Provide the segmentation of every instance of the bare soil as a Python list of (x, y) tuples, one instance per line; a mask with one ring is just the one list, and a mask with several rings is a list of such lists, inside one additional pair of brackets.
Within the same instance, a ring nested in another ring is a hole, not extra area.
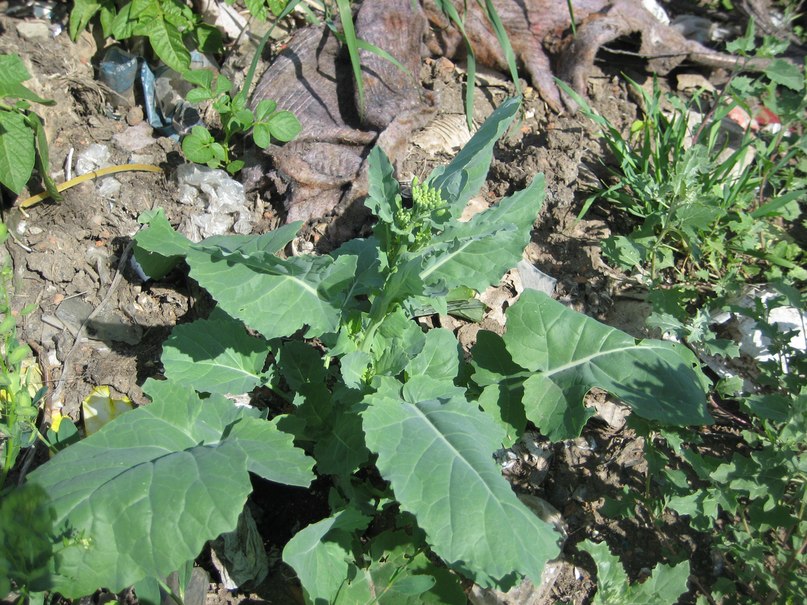
[[(35, 351), (49, 388), (48, 412), (56, 409), (80, 422), (81, 401), (98, 385), (110, 385), (113, 395), (129, 397), (137, 406), (147, 403), (139, 387), (147, 377), (159, 375), (161, 346), (173, 326), (199, 316), (201, 294), (180, 270), (157, 282), (142, 282), (128, 262), (131, 239), (138, 229), (138, 214), (162, 207), (172, 224), (178, 224), (193, 211), (179, 202), (176, 169), (183, 161), (178, 144), (145, 128), (141, 108), (115, 107), (115, 97), (97, 81), (96, 65), (102, 50), (92, 36), (85, 32), (75, 44), (65, 35), (38, 39), (22, 38), (17, 31), (20, 20), (0, 16), (0, 53), (19, 53), (33, 77), (26, 84), (42, 97), (58, 100), (55, 106), (37, 108), (46, 125), (54, 180), (65, 180), (64, 163), (94, 144), (107, 145), (112, 165), (135, 161), (159, 166), (163, 173), (129, 172), (116, 175), (120, 189), (104, 196), (100, 181), (86, 182), (65, 192), (62, 202), (40, 204), (24, 214), (7, 205), (5, 217), (16, 237), (7, 244), (14, 260), (15, 308), (35, 303), (38, 310), (21, 321), (21, 336)], [(545, 446), (548, 456), (523, 455), (509, 475), (518, 491), (540, 497), (560, 512), (568, 537), (555, 577), (538, 597), (521, 596), (512, 603), (587, 603), (594, 591), (594, 563), (574, 546), (586, 538), (606, 541), (636, 580), (659, 562), (692, 561), (692, 590), (681, 602), (693, 602), (696, 589), (714, 582), (708, 542), (672, 514), (653, 521), (640, 514), (627, 521), (610, 521), (599, 511), (607, 499), (617, 497), (623, 485), (643, 485), (645, 466), (641, 438), (629, 431), (594, 419), (580, 439)], [(626, 294), (623, 276), (608, 268), (600, 257), (599, 240), (622, 226), (596, 211), (577, 221), (586, 188), (602, 170), (603, 149), (584, 117), (550, 113), (531, 88), (526, 87), (523, 120), (497, 148), (482, 201), (489, 204), (525, 186), (536, 172), (546, 173), (547, 197), (525, 257), (545, 273), (557, 279), (556, 297), (577, 309), (642, 337), (641, 305)], [(279, 553), (290, 532), (328, 514), (315, 493), (273, 490), (272, 500), (281, 503), (282, 522), (271, 523), (268, 515), (256, 516), (273, 566), (270, 579), (250, 595), (225, 591), (206, 554), (199, 561), (211, 574), (206, 603), (302, 603), (292, 572), (279, 564)], [(589, 96), (596, 109), (620, 127), (629, 125), (639, 113), (619, 73), (625, 71), (638, 82), (647, 77), (640, 61), (632, 66), (605, 56), (589, 85)], [(440, 116), (462, 114), (461, 68), (442, 58), (425, 61), (422, 72), (424, 84), (441, 95)], [(480, 122), (514, 89), (504, 78), (491, 75), (478, 87), (474, 119)], [(253, 196), (248, 202), (256, 232), (280, 224), (282, 200)], [(451, 158), (446, 151), (431, 155), (413, 144), (400, 177), (427, 175), (431, 168)], [(497, 292), (486, 294), (499, 302), (483, 325), (495, 329), (502, 310), (513, 300), (515, 287), (509, 276)], [(472, 341), (476, 328), (454, 325), (465, 345)], [(270, 487), (259, 485), (254, 498), (257, 506)], [(144, 146), (132, 150), (131, 141), (145, 132)], [(317, 224), (306, 232), (310, 242), (319, 239)]]

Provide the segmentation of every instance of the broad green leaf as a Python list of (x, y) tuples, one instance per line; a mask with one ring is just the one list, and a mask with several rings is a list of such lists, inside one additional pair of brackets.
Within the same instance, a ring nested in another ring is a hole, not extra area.
[(459, 398), (424, 401), (414, 404), (394, 399), (388, 394), (381, 397), (367, 396), (368, 407), (362, 414), (367, 446), (378, 455), (377, 465), (382, 476), (390, 482), (402, 509), (415, 515), (433, 550), (451, 566), (484, 586), (513, 584), (517, 574), (527, 575), (535, 582), (539, 582), (545, 563), (558, 554), (557, 536), (552, 528), (532, 513), (515, 495), (492, 458), (492, 452), (500, 448), (505, 433), (473, 404)]
[(176, 326), (164, 345), (161, 359), (167, 377), (181, 384), (192, 387), (199, 392), (226, 394), (241, 394), (250, 392), (260, 381), (268, 350), (268, 343), (262, 338), (249, 335), (241, 322), (233, 319), (216, 308), (208, 319)]
[(311, 483), (313, 461), (293, 446), (292, 437), (278, 431), (274, 424), (259, 418), (258, 409), (236, 407), (228, 400), (215, 395), (203, 401), (191, 389), (166, 381), (148, 381), (143, 390), (154, 400), (150, 405), (128, 412), (90, 436), (56, 455), (29, 475), (29, 481), (47, 490), (57, 515), (55, 527), (81, 539), (84, 545), (62, 549), (54, 571), (57, 592), (74, 599), (103, 587), (116, 592), (147, 577), (161, 578), (197, 556), (206, 541), (235, 528), (237, 519), (252, 488), (248, 470), (270, 480), (303, 487)]
[(223, 40), (222, 33), (218, 28), (213, 25), (205, 23), (200, 23), (195, 25), (192, 33), (197, 43), (198, 50), (206, 54), (220, 54), (223, 48)]
[(578, 436), (586, 422), (594, 415), (595, 409), (583, 406), (583, 399), (590, 388), (588, 384), (560, 386), (552, 377), (542, 373), (535, 373), (523, 382), (524, 395), (522, 400), (526, 415), (551, 441), (560, 440)]
[[(393, 223), (395, 213), (397, 209), (396, 197), (400, 196), (400, 186), (394, 175), (394, 168), (383, 150), (376, 145), (369, 153), (368, 159), (369, 171), (368, 169), (369, 187), (368, 196), (364, 202), (374, 215), (380, 219), (379, 225)], [(382, 239), (382, 244), (389, 244), (387, 240)]]
[(112, 36), (112, 33), (114, 20), (117, 14), (117, 8), (113, 0), (102, 0), (99, 12), (99, 21), (101, 25), (101, 29), (102, 33), (105, 38)]
[(94, 0), (76, 0), (70, 13), (69, 24), (69, 37), (75, 42), (79, 33), (86, 29), (93, 16), (100, 10), (101, 5)]
[[(207, 238), (194, 247), (200, 250), (205, 250), (215, 255), (228, 256), (233, 255), (240, 256), (246, 264), (253, 260), (253, 256), (260, 258), (260, 255), (273, 255), (281, 250), (294, 239), (303, 222), (297, 221), (260, 235), (218, 235)], [(262, 266), (259, 260), (255, 265), (259, 270)]]
[(403, 386), (401, 390), (401, 398), (408, 403), (416, 404), (421, 401), (439, 398), (449, 398), (453, 397), (464, 398), (467, 390), (463, 387), (455, 386), (452, 382), (438, 379), (425, 375), (416, 375), (409, 378)]
[(321, 474), (334, 475), (345, 484), (351, 484), (351, 475), (370, 459), (370, 454), (365, 445), (360, 416), (356, 412), (356, 405), (362, 401), (362, 392), (337, 386), (332, 394), (328, 393), (331, 413), (326, 431), (317, 440), (314, 451), (317, 462), (317, 469)]
[(343, 545), (345, 538), (341, 537), (326, 542), (325, 537), (332, 528), (338, 518), (330, 517), (311, 525), (298, 532), (286, 545), (283, 550), (283, 561), (295, 570), (307, 597), (307, 602), (322, 605), (332, 602), (347, 577), (348, 569), (348, 562), (351, 558), (349, 541)]
[(363, 351), (353, 351), (341, 357), (340, 362), (340, 370), (343, 382), (349, 388), (354, 389), (358, 389), (362, 388), (366, 370), (367, 370), (372, 360), (371, 356), (367, 353)]
[(214, 139), (207, 129), (202, 126), (193, 126), (191, 134), (183, 138), (181, 145), (183, 153), (187, 159), (195, 163), (202, 164), (207, 164), (216, 157), (213, 149)]
[(804, 87), (804, 76), (803, 69), (783, 59), (774, 59), (771, 63), (765, 70), (765, 74), (774, 82), (796, 91), (802, 91)]
[(450, 384), (456, 377), (458, 373), (461, 354), (458, 341), (451, 331), (444, 329), (433, 329), (426, 334), (423, 349), (407, 364), (405, 371), (409, 377), (425, 376)]
[(306, 336), (313, 337), (337, 331), (345, 294), (353, 281), (357, 257), (346, 255), (334, 260), (330, 257), (301, 256), (283, 260), (264, 254), (246, 258), (236, 255), (221, 257), (199, 250), (192, 250), (187, 257), (191, 276), (214, 297), (225, 312), (239, 319), (269, 339), (291, 335), (306, 327)]
[(706, 424), (712, 421), (705, 407), (705, 394), (699, 376), (691, 366), (691, 359), (679, 345), (663, 341), (649, 340), (637, 342), (629, 335), (569, 309), (541, 292), (527, 290), (507, 313), (507, 331), (503, 339), (514, 362), (532, 372), (541, 372), (525, 382), (525, 404), (528, 418), (534, 421), (549, 438), (555, 440), (578, 436), (588, 414), (582, 409), (581, 398), (593, 387), (602, 388), (620, 398), (642, 418), (672, 425)]
[(248, 10), (251, 15), (260, 21), (265, 21), (267, 15), (266, 6), (266, 2), (263, 0), (245, 0), (244, 3)]
[(294, 114), (288, 111), (279, 111), (270, 118), (269, 123), (271, 130), (271, 136), (278, 141), (283, 142), (288, 142), (295, 138), (300, 132), (302, 128), (301, 124)]
[[(356, 302), (352, 302), (354, 298), (377, 293), (384, 286), (384, 277), (381, 272), (381, 253), (378, 241), (374, 236), (366, 239), (357, 238), (350, 240), (330, 254), (335, 258), (346, 254), (357, 257), (357, 264), (355, 281), (345, 296), (345, 300), (356, 307)], [(362, 310), (366, 310), (366, 305), (362, 305)]]
[(527, 187), (502, 200), (495, 206), (477, 215), (468, 223), (454, 223), (432, 240), (432, 244), (421, 254), (426, 258), (420, 275), (426, 284), (442, 283), (449, 289), (464, 286), (480, 291), (499, 281), (504, 273), (515, 266), (522, 257), (523, 251), (529, 240), (531, 227), (537, 216), (544, 198), (544, 177), (539, 173)]
[(315, 456), (317, 460), (317, 471), (323, 474), (339, 476), (349, 482), (349, 477), (368, 461), (370, 456), (364, 442), (364, 436), (360, 417), (351, 409), (338, 409), (327, 434), (320, 438), (314, 449)]
[(674, 566), (658, 565), (649, 578), (640, 584), (629, 584), (627, 575), (624, 571), (618, 557), (611, 554), (606, 543), (599, 544), (586, 540), (581, 545), (593, 558), (597, 566), (597, 592), (593, 601), (593, 605), (667, 605), (677, 602), (679, 597), (687, 590), (687, 583), (690, 572), (690, 565), (688, 561)]
[(158, 279), (162, 277), (181, 261), (190, 249), (192, 242), (173, 229), (165, 217), (163, 209), (157, 209), (156, 211), (143, 213), (138, 217), (138, 221), (149, 226), (135, 235), (134, 257), (148, 276), (153, 279)]
[(35, 164), (35, 151), (34, 132), (28, 127), (22, 114), (12, 111), (6, 111), (0, 110), (0, 182), (16, 194), (20, 193), (30, 178)]
[(191, 60), (190, 55), (182, 39), (182, 35), (176, 26), (160, 18), (150, 19), (143, 34), (147, 36), (155, 53), (165, 64), (179, 73), (183, 73), (189, 69)]
[(790, 417), (792, 412), (791, 409), (793, 402), (790, 398), (774, 393), (758, 394), (749, 396), (741, 400), (741, 406), (751, 413), (764, 419), (776, 422), (786, 422)]
[(377, 603), (381, 605), (417, 605), (434, 603), (464, 605), (467, 600), (456, 577), (447, 570), (431, 563), (425, 553), (419, 550), (410, 534), (402, 531), (387, 531), (371, 538), (368, 555), (371, 561), (368, 567), (352, 569), (351, 579), (342, 586), (334, 605), (352, 605), (358, 603)]
[[(124, 40), (133, 36), (135, 29), (138, 24), (138, 19), (132, 13), (134, 2), (124, 5), (113, 19), (111, 25), (111, 36), (118, 40)], [(72, 16), (71, 18), (71, 26), (72, 24)]]
[(350, 532), (365, 527), (370, 520), (353, 509), (346, 509), (332, 516), (310, 525), (297, 533), (284, 547), (282, 557), (284, 562), (295, 570), (307, 597), (307, 601), (319, 605), (331, 604), (348, 576), (348, 561), (352, 560)]
[(266, 149), (271, 143), (271, 129), (266, 123), (257, 123), (253, 126), (252, 137), (254, 142), (260, 149)]
[(523, 396), (523, 389), (520, 383), (513, 385), (504, 383), (494, 384), (484, 387), (478, 398), (477, 402), (482, 410), (492, 418), (505, 432), (505, 437), (502, 443), (502, 447), (512, 447), (524, 432), (527, 424), (527, 419), (524, 411)]
[[(671, 496), (666, 503), (666, 508), (674, 512), (680, 516), (689, 516), (693, 526), (701, 531), (707, 531), (711, 526), (713, 522), (717, 520), (719, 510), (717, 501), (713, 494), (713, 490), (701, 489), (696, 492), (682, 496)], [(704, 523), (704, 517), (707, 519)]]
[(5, 55), (0, 55), (0, 97), (5, 97), (12, 96), (7, 92), (9, 87), (27, 80), (31, 77), (19, 56), (15, 54)]
[(11, 590), (11, 581), (15, 582), (17, 588), (24, 587), (33, 592), (49, 590), (54, 586), (50, 571), (51, 562), (60, 547), (60, 538), (54, 531), (54, 520), (56, 515), (47, 492), (39, 486), (29, 483), (25, 483), (3, 492), (0, 498), (0, 599), (5, 599)]
[[(286, 387), (292, 391), (293, 403), (296, 407), (295, 417), (305, 422), (304, 433), (294, 434), (299, 438), (316, 441), (331, 435), (333, 418), (333, 400), (327, 385), (327, 373), (322, 356), (311, 346), (304, 342), (293, 340), (283, 344), (277, 355), (274, 376), (278, 379), (282, 378)], [(282, 387), (278, 383), (277, 388)]]
[(496, 142), (506, 131), (519, 109), (521, 102), (520, 96), (506, 100), (495, 110), (452, 161), (449, 165), (436, 168), (427, 181), (434, 187), (441, 190), (443, 199), (449, 201), (451, 214), (455, 217), (459, 216), (468, 200), (479, 191), (486, 178), (492, 158), (493, 148)]
[(277, 109), (277, 105), (276, 101), (269, 99), (262, 99), (257, 105), (254, 112), (256, 121), (261, 121), (265, 119), (271, 115)]
[(31, 77), (18, 55), (12, 54), (10, 55), (0, 55), (0, 98), (19, 99), (23, 99), (46, 105), (53, 105), (55, 101), (44, 99), (20, 83), (27, 80)]
[(321, 355), (311, 346), (304, 342), (296, 341), (290, 341), (283, 344), (277, 355), (277, 367), (290, 389), (299, 393), (304, 393), (316, 387), (324, 387), (326, 379), (326, 369)]
[(399, 309), (386, 316), (374, 336), (371, 351), (375, 357), (375, 374), (380, 375), (396, 376), (403, 370), (410, 360), (422, 350), (424, 343), (425, 337), (419, 326), (407, 317), (403, 310)]

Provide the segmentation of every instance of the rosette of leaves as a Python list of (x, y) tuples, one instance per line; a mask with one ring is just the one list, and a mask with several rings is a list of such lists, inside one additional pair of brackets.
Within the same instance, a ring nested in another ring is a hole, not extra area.
[[(504, 134), (520, 107), (519, 99), (504, 101), (450, 165), (437, 169), (417, 187), (411, 204), (404, 201), (390, 163), (379, 148), (371, 152), (369, 207), (378, 219), (371, 237), (350, 241), (326, 256), (277, 256), (296, 234), (298, 223), (258, 236), (215, 236), (195, 245), (173, 230), (159, 211), (142, 218), (149, 226), (136, 237), (136, 256), (148, 274), (158, 275), (181, 260), (218, 304), (210, 317), (176, 327), (163, 348), (164, 382), (145, 385), (154, 403), (123, 416), (37, 470), (30, 479), (48, 489), (61, 523), (85, 532), (93, 545), (56, 565), (62, 594), (75, 597), (103, 584), (114, 591), (146, 577), (161, 577), (197, 553), (204, 540), (233, 528), (248, 490), (233, 488), (248, 471), (288, 484), (308, 484), (311, 465), (329, 487), (330, 515), (301, 529), (283, 548), (283, 558), (296, 572), (311, 603), (465, 603), (460, 576), (484, 586), (507, 588), (525, 576), (539, 583), (546, 562), (559, 554), (559, 534), (521, 502), (495, 464), (492, 453), (517, 438), (531, 421), (555, 439), (578, 435), (588, 416), (580, 400), (594, 385), (615, 392), (641, 416), (673, 424), (708, 422), (703, 391), (691, 359), (674, 344), (639, 341), (580, 315), (536, 292), (527, 293), (512, 307), (505, 339), (485, 333), (466, 360), (453, 333), (440, 327), (426, 331), (412, 319), (416, 308), (445, 314), (456, 291), (480, 291), (497, 283), (521, 258), (543, 198), (544, 178), (538, 174), (526, 187), (464, 223), (457, 218), (485, 180), (496, 140)], [(251, 394), (257, 408), (235, 408), (225, 397)], [(171, 464), (171, 480), (157, 472), (162, 461)], [(274, 393), (268, 402), (256, 397), (256, 388)], [(285, 413), (271, 419), (261, 418), (279, 408)], [(127, 448), (127, 461), (116, 458), (119, 448)]]

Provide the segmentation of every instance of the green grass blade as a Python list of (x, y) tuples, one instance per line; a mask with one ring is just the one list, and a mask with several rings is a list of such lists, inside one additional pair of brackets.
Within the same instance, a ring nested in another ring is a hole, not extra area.
[(493, 26), (497, 38), (504, 52), (510, 73), (512, 79), (516, 90), (516, 95), (521, 95), (521, 89), (518, 74), (515, 55), (510, 42), (509, 38), (496, 10), (492, 0), (485, 0), (485, 10), (488, 18)]
[(464, 27), (464, 22), (457, 12), (454, 6), (448, 0), (436, 0), (436, 4), (455, 26), (461, 34), (466, 48), (466, 60), (467, 66), (465, 98), (464, 102), (466, 118), (469, 129), (473, 129), (473, 103), (475, 87), (476, 62), (474, 52)]
[(361, 68), (359, 52), (359, 46), (354, 26), (351, 8), (349, 0), (337, 0), (338, 11), (340, 16), (344, 36), (344, 40), (347, 47), (357, 91), (360, 117), (363, 117), (365, 112), (364, 97), (364, 88), (361, 76)]
[(256, 49), (242, 88), (236, 96), (245, 99), (249, 93), (252, 81), (264, 48), (272, 34), (277, 23), (290, 14), (302, 0), (291, 0), (277, 17), (273, 24), (260, 40)]

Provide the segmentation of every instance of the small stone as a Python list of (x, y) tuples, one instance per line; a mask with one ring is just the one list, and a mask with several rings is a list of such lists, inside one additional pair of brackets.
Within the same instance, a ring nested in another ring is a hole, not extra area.
[(135, 126), (143, 122), (144, 119), (142, 107), (138, 106), (134, 106), (129, 108), (126, 115), (125, 119), (127, 124), (131, 126)]
[(124, 151), (133, 152), (139, 151), (151, 145), (155, 142), (153, 130), (147, 122), (141, 121), (138, 125), (131, 126), (121, 133), (113, 135), (113, 140), (116, 146)]
[(441, 57), (434, 62), (434, 74), (436, 78), (447, 79), (453, 74), (456, 65), (450, 60), (444, 57)]
[(50, 37), (50, 30), (47, 23), (40, 21), (22, 21), (16, 25), (17, 33), (23, 38), (27, 40), (48, 40)]

